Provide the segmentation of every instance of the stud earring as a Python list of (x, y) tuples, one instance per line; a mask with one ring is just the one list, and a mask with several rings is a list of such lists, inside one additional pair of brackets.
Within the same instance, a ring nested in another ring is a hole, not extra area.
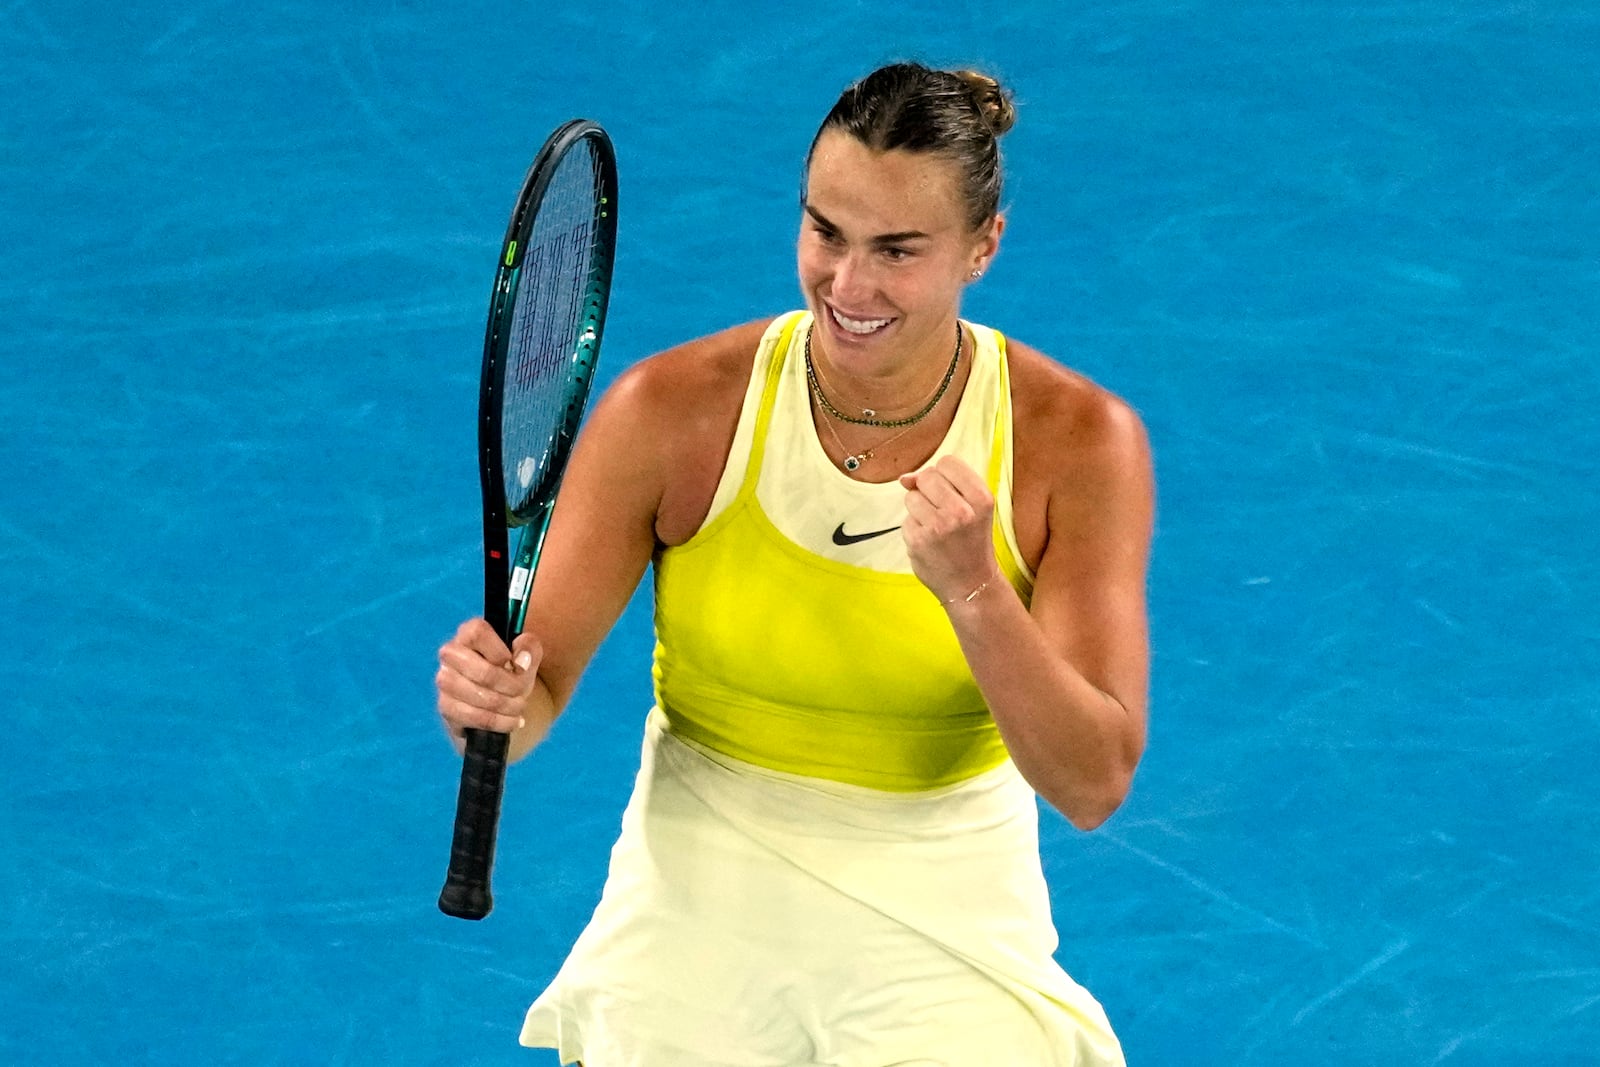
[(975, 281), (981, 278), (984, 273), (982, 269), (973, 269), (969, 275), (969, 279)]

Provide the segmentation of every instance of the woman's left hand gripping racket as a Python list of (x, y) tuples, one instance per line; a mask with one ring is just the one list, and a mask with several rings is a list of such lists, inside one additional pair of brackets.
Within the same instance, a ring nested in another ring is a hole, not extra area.
[[(507, 230), (491, 298), (480, 385), (479, 452), (484, 511), (485, 617), (509, 647), (523, 626), (529, 592), (561, 477), (582, 417), (599, 352), (609, 290), (616, 230), (617, 178), (613, 147), (606, 133), (593, 122), (574, 120), (557, 129), (540, 150), (527, 174)], [(505, 777), (509, 735), (468, 729), (448, 876), (439, 900), (440, 910), (455, 917), (480, 920), (493, 908), (489, 884)]]

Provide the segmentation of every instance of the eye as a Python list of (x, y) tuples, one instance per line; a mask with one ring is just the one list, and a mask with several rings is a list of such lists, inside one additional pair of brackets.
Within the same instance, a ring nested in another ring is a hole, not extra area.
[(812, 232), (816, 235), (818, 239), (827, 244), (835, 244), (840, 242), (841, 238), (837, 232), (814, 222), (812, 225)]
[(882, 249), (882, 255), (891, 261), (897, 262), (911, 257), (915, 254), (909, 249), (896, 246), (889, 246)]

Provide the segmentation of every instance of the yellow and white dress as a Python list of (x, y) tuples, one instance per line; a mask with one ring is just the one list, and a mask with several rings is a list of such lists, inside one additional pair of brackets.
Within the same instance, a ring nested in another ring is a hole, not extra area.
[[(591, 1067), (960, 1067), (1116, 1065), (1124, 1060), (1101, 1007), (1051, 957), (1057, 943), (1038, 855), (1036, 797), (1010, 761), (941, 605), (912, 573), (901, 536), (905, 492), (895, 483), (863, 484), (840, 474), (824, 453), (812, 423), (801, 348), (812, 317), (801, 311), (775, 320), (761, 342), (735, 438), (708, 517), (693, 538), (656, 559), (655, 705), (647, 720), (641, 766), (601, 902), (558, 975), (528, 1011), (520, 1039)], [(1032, 580), (1017, 550), (1011, 520), (1011, 419), (1004, 339), (970, 323), (973, 363), (952, 425), (934, 458), (953, 453), (986, 474), (997, 501), (994, 542), (998, 561), (1019, 596), (1028, 598)]]

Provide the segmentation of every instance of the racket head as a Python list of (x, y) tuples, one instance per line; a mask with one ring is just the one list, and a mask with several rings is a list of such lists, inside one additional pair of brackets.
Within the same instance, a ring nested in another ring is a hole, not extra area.
[(616, 239), (617, 172), (613, 145), (605, 131), (591, 120), (575, 119), (553, 131), (528, 169), (503, 240), (489, 309), (480, 382), (479, 449), (485, 527), (487, 616), (508, 645), (521, 626), (509, 604), (516, 561), (509, 549), (510, 532), (522, 526), (523, 556), (531, 573), (568, 456), (585, 410), (603, 336)]

